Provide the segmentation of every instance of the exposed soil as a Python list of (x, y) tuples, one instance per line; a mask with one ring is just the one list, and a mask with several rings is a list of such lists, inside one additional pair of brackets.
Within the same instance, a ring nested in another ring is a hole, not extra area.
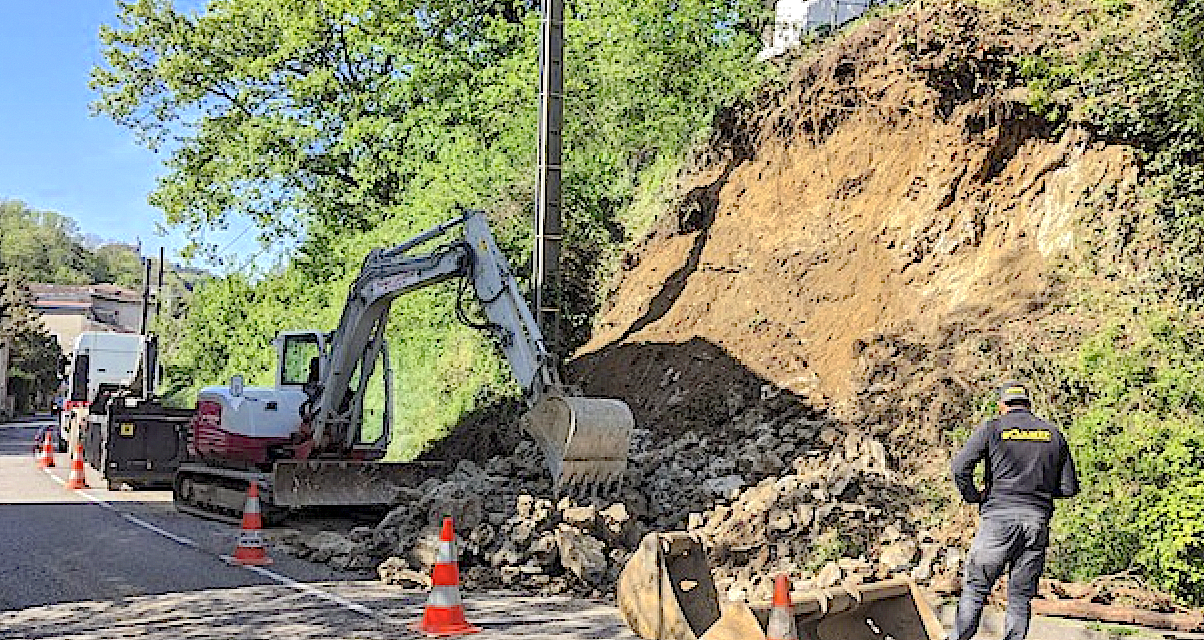
[[(785, 88), (723, 115), (716, 123), (717, 134), (677, 206), (626, 260), (593, 336), (572, 365), (589, 393), (627, 398), (641, 423), (672, 431), (717, 422), (724, 403), (760, 393), (759, 380), (805, 398), (814, 406), (851, 416), (869, 408), (860, 398), (879, 375), (868, 371), (864, 347), (891, 335), (937, 346), (987, 331), (998, 340), (1051, 312), (1061, 295), (1054, 273), (1078, 255), (1082, 224), (1102, 202), (1134, 192), (1137, 176), (1135, 152), (1072, 127), (1058, 132), (1028, 108), (1012, 60), (1045, 47), (1073, 44), (1054, 21), (1019, 24), (972, 6), (952, 3), (872, 20), (796, 65)], [(959, 404), (985, 390), (977, 379), (960, 381)], [(754, 375), (752, 382), (714, 364), (728, 359)], [(680, 376), (681, 385), (665, 386), (665, 376)], [(990, 371), (982, 378), (997, 379), (1008, 371)]]

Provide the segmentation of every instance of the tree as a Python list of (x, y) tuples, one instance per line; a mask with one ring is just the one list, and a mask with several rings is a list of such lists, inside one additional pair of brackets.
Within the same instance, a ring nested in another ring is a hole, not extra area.
[(39, 397), (50, 397), (59, 385), (59, 365), (61, 351), (57, 338), (47, 332), (39, 319), (30, 307), (32, 299), (23, 279), (13, 269), (0, 278), (0, 340), (7, 340), (11, 348), (8, 373), (10, 393), (18, 397), (18, 412), (31, 411), (30, 400)]
[[(179, 12), (169, 0), (119, 1), (119, 27), (103, 27), (100, 36), (107, 66), (93, 70), (94, 109), (135, 130), (145, 145), (169, 151), (168, 171), (150, 198), (172, 224), (185, 226), (195, 239), (206, 227), (227, 225), (233, 212), (252, 217), (267, 239), (306, 230), (313, 238), (368, 230), (414, 200), (415, 192), (461, 168), (471, 190), (485, 203), (533, 179), (538, 43), (538, 3), (531, 0), (334, 0), (318, 3), (273, 0), (213, 2), (198, 16)], [(760, 12), (760, 3), (743, 0), (583, 0), (573, 5), (569, 26), (570, 134), (566, 140), (579, 166), (567, 176), (566, 190), (578, 200), (605, 195), (618, 200), (630, 195), (633, 175), (662, 149), (675, 153), (720, 104), (747, 90), (758, 75), (749, 63), (758, 40), (747, 16)]]
[(165, 212), (167, 221), (197, 231), (209, 225), (224, 225), (233, 211), (251, 216), (268, 236), (295, 233), (308, 222), (361, 230), (380, 220), (441, 147), (454, 143), (456, 133), (497, 130), (502, 124), (471, 104), (489, 95), (487, 77), (474, 74), (523, 45), (518, 25), (530, 8), (519, 0), (339, 0), (305, 4), (286, 0), (213, 2), (201, 16), (185, 15), (166, 0), (142, 0), (120, 3), (119, 28), (102, 27), (101, 36), (108, 67), (95, 70), (92, 85), (101, 95), (94, 108), (135, 129), (148, 146), (170, 148), (169, 172), (150, 199)]

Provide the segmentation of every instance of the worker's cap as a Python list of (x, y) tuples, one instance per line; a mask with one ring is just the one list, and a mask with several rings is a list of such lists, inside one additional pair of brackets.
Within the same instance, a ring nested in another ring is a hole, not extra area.
[(1022, 401), (1027, 402), (1031, 402), (1026, 386), (1018, 381), (1010, 380), (1003, 383), (999, 388), (999, 398), (1001, 402), (1006, 403), (1017, 402)]

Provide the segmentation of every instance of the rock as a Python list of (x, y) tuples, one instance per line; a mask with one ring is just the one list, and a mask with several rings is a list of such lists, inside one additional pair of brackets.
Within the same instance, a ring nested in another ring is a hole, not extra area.
[(809, 504), (800, 504), (795, 507), (793, 517), (795, 526), (799, 528), (804, 528), (810, 525), (814, 516), (814, 510)]
[(512, 540), (505, 540), (500, 548), (493, 553), (489, 558), (490, 565), (494, 567), (511, 566), (516, 566), (522, 563), (525, 558), (525, 554), (519, 549), (517, 544)]
[(556, 562), (559, 552), (555, 536), (552, 532), (544, 532), (530, 547), (527, 552), (531, 559), (528, 563), (534, 563), (540, 566), (549, 567)]
[(427, 588), (431, 587), (431, 580), (429, 576), (412, 570), (403, 559), (395, 556), (387, 559), (376, 567), (380, 580), (388, 584), (408, 587)]
[(961, 591), (961, 582), (957, 577), (948, 575), (943, 575), (932, 580), (930, 587), (933, 592), (940, 596), (958, 595)]
[(821, 589), (834, 586), (840, 582), (843, 576), (843, 572), (837, 562), (829, 561), (821, 570), (816, 578), (816, 586)]
[(523, 544), (529, 541), (534, 533), (537, 525), (531, 520), (521, 520), (512, 527), (510, 533), (510, 539), (519, 544)]
[(437, 558), (440, 530), (433, 526), (428, 526), (418, 533), (411, 541), (405, 555), (411, 566), (427, 573), (433, 565)]
[(605, 545), (600, 541), (566, 524), (562, 524), (557, 527), (555, 534), (556, 545), (559, 549), (561, 564), (572, 573), (588, 584), (599, 584), (606, 571)]
[(738, 475), (731, 475), (718, 478), (711, 478), (703, 482), (703, 488), (712, 495), (722, 499), (731, 500), (736, 498), (740, 491), (745, 485), (744, 479)]
[(305, 544), (310, 550), (309, 558), (316, 562), (326, 562), (337, 556), (345, 556), (357, 552), (361, 547), (356, 543), (335, 532), (323, 531), (310, 538)]
[(562, 518), (567, 523), (586, 528), (592, 527), (597, 516), (597, 509), (592, 505), (566, 508), (562, 512)]
[(726, 596), (729, 601), (736, 602), (743, 602), (748, 601), (750, 593), (752, 592), (753, 586), (749, 581), (741, 580), (737, 580), (727, 589)]
[(912, 566), (918, 549), (916, 543), (910, 540), (900, 540), (882, 548), (880, 557), (880, 561), (892, 572), (899, 572), (909, 570)]
[(354, 554), (336, 556), (329, 561), (329, 565), (336, 570), (345, 571), (357, 571), (371, 568), (375, 563), (374, 559), (369, 555), (360, 553), (352, 553)]
[(782, 509), (776, 509), (770, 512), (768, 519), (767, 526), (770, 531), (788, 531), (792, 526), (794, 521), (793, 512)]
[(947, 547), (945, 550), (945, 556), (944, 565), (947, 573), (956, 573), (960, 571), (963, 560), (963, 555), (962, 550), (958, 547)]
[(599, 514), (602, 518), (604, 523), (609, 527), (620, 526), (630, 520), (630, 515), (624, 503), (619, 502), (613, 504), (600, 512)]

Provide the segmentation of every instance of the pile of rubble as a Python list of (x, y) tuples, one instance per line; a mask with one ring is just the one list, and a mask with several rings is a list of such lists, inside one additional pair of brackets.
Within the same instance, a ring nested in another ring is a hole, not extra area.
[(287, 551), (345, 569), (376, 567), (385, 582), (424, 587), (435, 555), (439, 525), (445, 514), (454, 517), (460, 542), (461, 577), (466, 588), (513, 588), (549, 594), (569, 592), (596, 597), (612, 593), (618, 574), (647, 531), (689, 530), (702, 537), (714, 559), (717, 586), (731, 598), (768, 599), (776, 571), (798, 577), (797, 588), (870, 580), (890, 572), (907, 572), (923, 582), (956, 574), (961, 562), (960, 548), (946, 545), (915, 525), (923, 515), (912, 479), (896, 477), (886, 447), (873, 436), (798, 412), (797, 399), (771, 396), (732, 418), (721, 435), (690, 432), (658, 442), (648, 430), (637, 430), (623, 490), (609, 499), (554, 499), (540, 451), (532, 442), (521, 442), (511, 455), (497, 456), (479, 465), (464, 459), (446, 478), (430, 479), (401, 496), (398, 506), (376, 526), (358, 528), (345, 537), (329, 532), (285, 542)]

